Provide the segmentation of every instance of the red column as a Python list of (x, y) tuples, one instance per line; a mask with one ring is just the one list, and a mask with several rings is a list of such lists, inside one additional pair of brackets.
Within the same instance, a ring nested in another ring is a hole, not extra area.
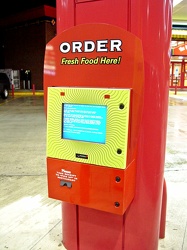
[(137, 174), (136, 196), (127, 214), (126, 218), (125, 235), (127, 235), (125, 242), (126, 249), (137, 249), (139, 245), (143, 249), (157, 249), (158, 245), (162, 198), (162, 191), (164, 175), (165, 150), (166, 142), (166, 133), (168, 106), (170, 51), (171, 23), (171, 1), (156, 1), (148, 0), (144, 1), (140, 0), (132, 1), (131, 10), (131, 26), (130, 31), (141, 38), (143, 45), (145, 69), (145, 84), (143, 117), (141, 127), (141, 137), (139, 141), (139, 151)]
[[(125, 214), (121, 216), (81, 207), (69, 204), (65, 204), (65, 208), (63, 211), (63, 218), (65, 218), (63, 229), (63, 241), (68, 250), (107, 249), (117, 250), (121, 249), (132, 250), (142, 249), (146, 250), (154, 250), (158, 249), (158, 244), (160, 225), (164, 176), (164, 169), (166, 138), (166, 133), (168, 104), (170, 52), (171, 22), (172, 0), (160, 0), (156, 1), (150, 0), (122, 0), (117, 3), (112, 0), (94, 1), (78, 1), (75, 5), (73, 0), (69, 1), (63, 1), (57, 0), (57, 21), (58, 33), (75, 25), (83, 23), (102, 22), (116, 25), (128, 30), (139, 37), (142, 41), (144, 54), (145, 72), (145, 80), (144, 101), (143, 118), (141, 126), (141, 135), (139, 140), (138, 161), (136, 184), (136, 192), (135, 197), (131, 205)], [(73, 234), (71, 230), (73, 227)]]

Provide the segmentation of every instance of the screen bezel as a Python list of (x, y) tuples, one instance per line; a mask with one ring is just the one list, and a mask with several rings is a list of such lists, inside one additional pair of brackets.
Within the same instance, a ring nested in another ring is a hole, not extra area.
[[(54, 87), (49, 87), (48, 90), (47, 123), (47, 156), (54, 158), (91, 164), (116, 168), (124, 169), (126, 166), (127, 149), (129, 120), (130, 100), (130, 95), (131, 89), (118, 89), (98, 88)], [(90, 104), (103, 105), (107, 105), (107, 114), (106, 143), (104, 144), (81, 141), (63, 139), (61, 138), (62, 114), (62, 103)], [(77, 155), (84, 156), (79, 158)]]

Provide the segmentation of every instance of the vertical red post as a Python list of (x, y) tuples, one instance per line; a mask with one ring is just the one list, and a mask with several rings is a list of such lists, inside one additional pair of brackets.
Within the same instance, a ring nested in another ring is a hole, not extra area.
[(35, 84), (32, 84), (32, 90), (34, 96), (35, 94)]
[[(139, 152), (136, 185), (136, 195), (131, 207), (126, 217), (125, 235), (127, 236), (125, 242), (126, 249), (158, 249), (158, 241), (160, 230), (160, 224), (162, 201), (164, 202), (163, 192), (164, 178), (165, 153), (166, 141), (166, 134), (168, 111), (169, 78), (170, 62), (170, 47), (172, 24), (172, 1), (169, 0), (165, 1), (160, 0), (156, 2), (151, 0), (135, 0), (131, 2), (131, 26), (130, 31), (142, 40), (144, 54), (145, 70), (145, 84), (143, 117), (141, 127), (141, 134), (138, 151)], [(143, 239), (142, 243), (139, 239)]]
[[(68, 250), (72, 250), (70, 246), (74, 245), (74, 249), (84, 250), (85, 249), (110, 249), (107, 243), (109, 239), (116, 243), (112, 249), (115, 250), (124, 249), (129, 250), (146, 249), (157, 250), (160, 228), (162, 200), (166, 201), (163, 195), (166, 136), (169, 85), (170, 45), (172, 13), (172, 0), (160, 0), (156, 1), (150, 0), (125, 0), (118, 3), (114, 4), (113, 0), (93, 1), (77, 1), (69, 0), (66, 5), (63, 1), (57, 0), (57, 20), (58, 34), (66, 29), (78, 24), (89, 23), (107, 23), (119, 26), (133, 33), (142, 40), (144, 54), (145, 72), (145, 80), (144, 103), (143, 118), (141, 126), (141, 135), (139, 140), (137, 176), (136, 181), (136, 194), (134, 199), (128, 210), (123, 216), (119, 216), (70, 204), (66, 204), (63, 213), (66, 225), (63, 228), (63, 236)], [(110, 230), (115, 227), (117, 234), (112, 234)], [(66, 17), (65, 21), (62, 17)], [(105, 80), (104, 77), (101, 82)]]
[(183, 58), (181, 65), (181, 70), (180, 83), (180, 88), (184, 88), (185, 73), (185, 61)]
[(12, 84), (12, 97), (14, 97), (14, 84)]

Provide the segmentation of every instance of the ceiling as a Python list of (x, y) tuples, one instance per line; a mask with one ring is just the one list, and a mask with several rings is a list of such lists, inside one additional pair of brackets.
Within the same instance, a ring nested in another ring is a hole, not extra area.
[[(172, 16), (172, 20), (173, 24), (179, 24), (186, 25), (187, 27), (187, 0), (182, 0), (184, 1), (181, 1), (178, 5), (174, 6)], [(175, 0), (174, 0), (174, 4), (175, 2)]]
[(24, 0), (26, 1), (20, 0), (4, 0), (3, 3), (0, 8), (0, 19), (4, 18), (2, 17), (7, 17), (23, 11), (37, 7), (44, 5), (48, 5), (54, 7), (56, 7), (56, 0)]

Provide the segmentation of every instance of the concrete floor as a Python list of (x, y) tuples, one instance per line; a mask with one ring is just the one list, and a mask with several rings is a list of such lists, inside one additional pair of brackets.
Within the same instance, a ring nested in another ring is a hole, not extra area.
[[(43, 104), (43, 96), (23, 95), (16, 95), (6, 100), (0, 99), (0, 186), (0, 249), (19, 250), (64, 250), (62, 243), (62, 229), (61, 202), (47, 198), (47, 184), (45, 154), (46, 156), (46, 122)], [(187, 250), (187, 244), (187, 155), (187, 93), (170, 93), (167, 139), (167, 149), (165, 171), (165, 177), (167, 185), (167, 194), (168, 198), (167, 207), (166, 230), (165, 238), (159, 241), (159, 250)]]
[(61, 214), (61, 202), (47, 198), (47, 186), (45, 153), (46, 141), (46, 123), (43, 105), (43, 97), (38, 96), (32, 97), (26, 96), (16, 97), (13, 99), (11, 98), (0, 104), (0, 177), (0, 249), (19, 250), (44, 249), (55, 250), (60, 248), (62, 236)]
[(166, 153), (165, 168), (165, 176), (167, 187), (167, 210), (166, 227), (166, 231), (165, 238), (159, 241), (159, 250), (167, 249), (168, 250), (187, 250), (187, 92), (178, 92), (176, 96), (174, 92), (170, 92), (169, 111), (168, 116), (167, 139)]

